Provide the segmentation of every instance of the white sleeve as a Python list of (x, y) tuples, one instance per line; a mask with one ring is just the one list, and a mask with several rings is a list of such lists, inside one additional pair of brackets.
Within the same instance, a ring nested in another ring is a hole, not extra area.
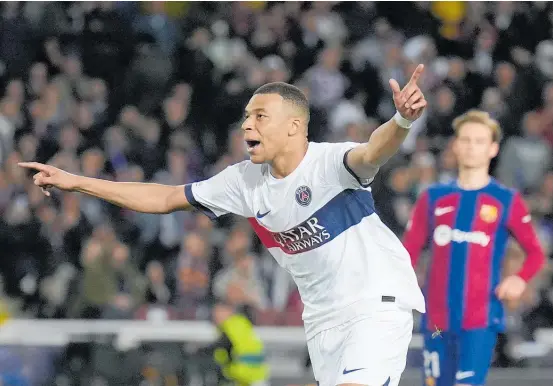
[(325, 179), (332, 184), (338, 184), (345, 188), (357, 189), (360, 188), (368, 188), (373, 181), (378, 169), (375, 170), (373, 175), (369, 176), (357, 176), (355, 172), (349, 167), (346, 161), (347, 159), (347, 155), (352, 149), (361, 144), (353, 142), (346, 142), (342, 143), (328, 143), (325, 154), (326, 163), (326, 174)]
[(244, 197), (244, 182), (243, 178), (245, 165), (242, 163), (229, 166), (214, 176), (206, 180), (185, 185), (185, 194), (189, 203), (212, 219), (230, 213), (246, 217), (248, 216), (248, 211)]

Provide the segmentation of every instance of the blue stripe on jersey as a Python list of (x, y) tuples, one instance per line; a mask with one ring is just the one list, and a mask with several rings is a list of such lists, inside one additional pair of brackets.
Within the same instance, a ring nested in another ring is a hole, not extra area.
[(362, 219), (375, 213), (373, 196), (369, 191), (361, 189), (347, 189), (337, 195), (303, 222), (291, 229), (281, 232), (271, 232), (274, 239), (280, 248), (287, 254), (296, 254), (306, 252), (317, 248), (329, 242), (351, 227), (356, 225), (362, 221)]
[[(500, 229), (496, 234), (496, 240), (494, 244), (494, 248), (492, 257), (491, 278), (491, 286), (490, 290), (495, 293), (495, 289), (499, 283), (502, 270), (502, 263), (505, 255), (505, 251), (509, 235), (508, 232), (503, 232)], [(500, 330), (503, 329), (504, 321), (504, 311), (502, 303), (494, 296), (490, 294), (490, 299), (488, 319), (488, 324), (491, 326), (498, 326)]]
[(184, 187), (185, 195), (188, 202), (198, 210), (205, 214), (207, 216), (212, 220), (216, 219), (217, 215), (212, 211), (196, 200), (193, 194), (192, 189), (192, 184), (186, 184)]
[[(507, 247), (509, 234), (508, 230), (506, 225), (498, 228), (496, 236), (492, 258), (491, 281), (491, 290), (494, 291), (501, 279), (502, 269), (502, 265)], [(504, 327), (504, 308), (502, 303), (494, 296), (490, 294), (490, 301), (488, 321), (490, 326), (497, 326), (501, 331)], [(509, 221), (514, 195), (511, 190), (499, 189), (495, 184), (492, 193), (504, 206), (503, 215), (501, 221), (505, 224)]]
[[(465, 302), (464, 297), (465, 293), (464, 289), (464, 285), (466, 281), (466, 269), (467, 263), (468, 243), (451, 243), (451, 258), (450, 262), (448, 298), (449, 298), (449, 330), (460, 331)], [(476, 208), (477, 191), (472, 192), (464, 192), (461, 196), (454, 229), (458, 229), (466, 232), (471, 231)]]

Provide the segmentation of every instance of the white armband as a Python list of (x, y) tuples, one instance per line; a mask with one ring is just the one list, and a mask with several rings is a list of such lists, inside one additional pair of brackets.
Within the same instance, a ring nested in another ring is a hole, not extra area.
[(396, 111), (396, 113), (393, 118), (397, 124), (401, 127), (405, 129), (409, 129), (413, 126), (412, 125), (413, 122), (403, 117), (399, 112), (400, 111)]

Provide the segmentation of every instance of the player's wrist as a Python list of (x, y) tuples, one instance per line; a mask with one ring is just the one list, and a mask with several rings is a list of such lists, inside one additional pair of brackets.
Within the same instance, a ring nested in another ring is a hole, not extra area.
[(413, 121), (407, 119), (402, 116), (399, 111), (396, 111), (395, 116), (394, 114), (393, 118), (397, 125), (401, 127), (402, 128), (409, 130), (412, 126)]
[(530, 279), (530, 277), (523, 272), (520, 272), (512, 275), (511, 276), (521, 280), (525, 283), (529, 283), (528, 282)]

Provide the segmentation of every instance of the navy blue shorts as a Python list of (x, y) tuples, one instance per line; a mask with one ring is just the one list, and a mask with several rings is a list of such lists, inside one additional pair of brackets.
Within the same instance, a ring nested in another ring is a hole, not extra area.
[(453, 332), (442, 332), (438, 334), (429, 331), (424, 334), (424, 347), (423, 386), (453, 386), (457, 384), (463, 384), (479, 386), (485, 384), (487, 375), (491, 364), (497, 337), (497, 331), (489, 329), (478, 329), (469, 331)]

